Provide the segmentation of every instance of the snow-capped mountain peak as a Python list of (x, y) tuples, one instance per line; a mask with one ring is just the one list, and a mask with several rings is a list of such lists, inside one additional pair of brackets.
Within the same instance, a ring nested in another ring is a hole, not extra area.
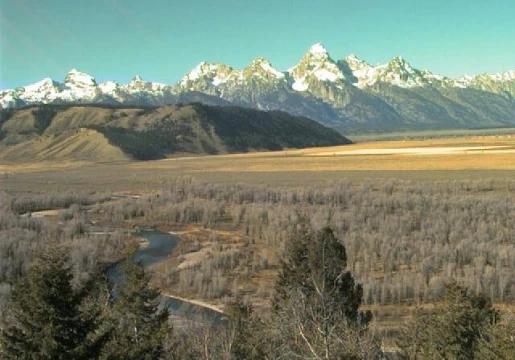
[(219, 64), (213, 63), (201, 62), (187, 75), (186, 75), (185, 79), (192, 81), (199, 79), (199, 78), (213, 75), (216, 71), (219, 66)]
[(353, 72), (358, 71), (365, 71), (374, 67), (370, 65), (370, 64), (356, 56), (355, 54), (351, 54), (346, 57), (343, 60)]
[(347, 67), (351, 74), (354, 78), (352, 84), (360, 88), (366, 87), (369, 83), (373, 81), (375, 75), (376, 69), (368, 63), (364, 61), (359, 58), (354, 54), (350, 54), (341, 61), (339, 63), (341, 67)]
[(15, 92), (18, 97), (24, 101), (31, 102), (39, 102), (43, 103), (52, 102), (56, 100), (59, 96), (60, 92), (62, 89), (62, 85), (56, 82), (49, 78), (46, 78), (42, 80), (35, 83), (16, 90)]
[(158, 91), (160, 92), (169, 86), (165, 84), (152, 82), (143, 80), (143, 78), (139, 75), (135, 75), (132, 79), (125, 87), (124, 85), (124, 90), (132, 94), (137, 94), (135, 93), (141, 92), (148, 93), (154, 91)]
[(255, 77), (267, 79), (271, 77), (277, 79), (283, 79), (285, 75), (272, 66), (268, 59), (260, 57), (253, 60), (251, 64), (243, 71), (243, 76), (246, 78), (255, 76)]
[[(189, 91), (207, 91), (208, 88), (212, 89), (218, 87), (219, 85), (227, 83), (231, 79), (236, 79), (240, 78), (241, 72), (234, 70), (230, 67), (222, 64), (201, 62), (189, 73), (180, 80), (180, 82), (175, 86), (178, 91), (188, 90)], [(209, 91), (216, 93), (217, 89)]]
[(494, 81), (510, 81), (515, 80), (515, 70), (511, 70), (502, 73), (496, 74), (486, 74), (486, 76), (490, 79)]
[(234, 69), (222, 64), (214, 63), (201, 62), (188, 74), (180, 81), (181, 85), (186, 85), (191, 82), (194, 82), (200, 79), (210, 79), (214, 85), (217, 85), (227, 78)]
[(361, 64), (362, 63), (366, 63), (365, 61), (361, 60), (358, 56), (353, 53), (352, 53), (343, 59), (348, 63), (357, 63)]
[(33, 84), (27, 86), (23, 88), (25, 93), (26, 92), (46, 92), (50, 91), (55, 90), (58, 88), (58, 83), (54, 82), (53, 80), (49, 78), (45, 78), (45, 79), (39, 81)]
[(334, 60), (330, 57), (329, 53), (325, 47), (320, 43), (316, 43), (310, 47), (308, 51), (306, 52), (300, 62), (307, 64), (311, 66), (315, 66), (318, 64), (326, 62), (334, 62)]
[(65, 85), (69, 85), (67, 84), (78, 86), (92, 87), (97, 86), (97, 84), (94, 77), (93, 77), (88, 74), (79, 71), (74, 68), (74, 69), (70, 70), (66, 76), (64, 81)]
[(386, 65), (390, 68), (393, 69), (397, 69), (400, 71), (404, 71), (409, 73), (413, 73), (415, 71), (414, 70), (410, 64), (410, 63), (405, 60), (402, 56), (399, 55), (395, 57)]
[(135, 76), (128, 84), (122, 85), (112, 81), (106, 81), (98, 85), (94, 77), (75, 69), (69, 70), (62, 84), (47, 78), (30, 85), (13, 89), (0, 90), (0, 108), (19, 107), (27, 105), (52, 103), (65, 104), (85, 103), (158, 104), (173, 102), (176, 96), (191, 91), (217, 96), (226, 101), (234, 101), (246, 104), (250, 101), (258, 101), (258, 108), (268, 108), (268, 99), (257, 100), (263, 94), (273, 91), (279, 92), (284, 91), (287, 96), (291, 92), (306, 92), (307, 95), (331, 104), (347, 105), (349, 97), (344, 88), (355, 86), (367, 92), (381, 93), (383, 86), (393, 86), (405, 88), (427, 87), (444, 88), (471, 88), (501, 95), (511, 101), (515, 98), (515, 69), (497, 74), (484, 74), (453, 79), (415, 68), (401, 56), (397, 56), (385, 64), (374, 66), (352, 54), (336, 62), (320, 42), (312, 45), (295, 66), (284, 72), (278, 71), (266, 58), (258, 57), (242, 70), (236, 70), (226, 65), (215, 63), (201, 62), (173, 86), (143, 80), (139, 75)]
[(146, 87), (147, 87), (147, 83), (149, 86), (151, 83), (144, 81), (141, 76), (137, 75), (133, 77), (127, 86), (127, 87), (135, 89), (142, 89)]
[(335, 83), (338, 82), (342, 82), (346, 79), (345, 75), (338, 66), (336, 62), (332, 59), (324, 46), (320, 43), (317, 43), (312, 46), (297, 65), (287, 71), (293, 80), (292, 88), (297, 91), (306, 91), (309, 87), (308, 83), (314, 79), (318, 81)]
[(117, 82), (113, 81), (106, 81), (102, 83), (99, 86), (100, 91), (105, 94), (109, 94), (111, 95), (117, 90), (118, 90), (120, 85)]
[(409, 62), (405, 60), (402, 56), (396, 56), (391, 61), (386, 64), (375, 67), (375, 71), (369, 84), (373, 84), (377, 82), (389, 83), (390, 84), (405, 88), (418, 87), (422, 87), (428, 85), (428, 81), (425, 78), (422, 72), (412, 67)]
[(125, 89), (132, 93), (140, 91), (145, 91), (152, 90), (152, 83), (144, 81), (141, 76), (137, 75), (132, 78), (132, 80), (126, 85)]
[(328, 55), (328, 52), (324, 45), (321, 43), (316, 43), (312, 45), (308, 51), (308, 53), (317, 56), (323, 56)]
[(432, 73), (426, 70), (420, 70), (413, 68), (409, 62), (401, 56), (397, 56), (385, 64), (373, 66), (364, 61), (360, 60), (356, 55), (352, 54), (342, 60), (348, 65), (357, 81), (353, 84), (360, 88), (365, 88), (378, 83), (385, 83), (405, 88), (418, 87), (423, 87), (432, 84), (442, 84), (446, 81), (445, 77)]

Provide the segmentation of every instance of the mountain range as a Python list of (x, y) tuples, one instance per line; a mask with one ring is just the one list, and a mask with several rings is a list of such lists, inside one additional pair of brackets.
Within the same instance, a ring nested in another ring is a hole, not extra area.
[(108, 81), (98, 84), (92, 76), (73, 69), (66, 76), (63, 83), (47, 78), (31, 85), (0, 91), (0, 105), (4, 110), (38, 104), (99, 104), (145, 106), (156, 106), (194, 102), (215, 105), (232, 105), (265, 110), (282, 110), (294, 115), (309, 117), (323, 124), (343, 131), (362, 130), (386, 131), (391, 130), (490, 127), (515, 126), (515, 71), (450, 78), (415, 68), (401, 56), (396, 57), (386, 64), (374, 66), (352, 54), (340, 60), (333, 59), (325, 47), (319, 43), (313, 45), (296, 65), (285, 71), (278, 71), (266, 58), (256, 58), (246, 69), (238, 70), (223, 64), (202, 62), (176, 84), (169, 85), (144, 81), (138, 75), (125, 85), (112, 81)]

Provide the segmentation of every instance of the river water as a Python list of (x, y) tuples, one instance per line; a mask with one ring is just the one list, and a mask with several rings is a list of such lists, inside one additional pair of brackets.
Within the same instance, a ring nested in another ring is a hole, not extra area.
[[(146, 239), (148, 242), (148, 246), (142, 247), (133, 255), (133, 259), (141, 264), (144, 268), (148, 268), (168, 258), (180, 241), (177, 237), (167, 233), (151, 229), (139, 231), (136, 235)], [(170, 314), (185, 318), (218, 323), (225, 321), (226, 317), (222, 314), (212, 309), (191, 303), (185, 301), (164, 296), (160, 296), (160, 301), (162, 306), (166, 306), (169, 310)], [(107, 276), (109, 281), (115, 283), (120, 281), (121, 275), (119, 271), (120, 262), (107, 270)]]

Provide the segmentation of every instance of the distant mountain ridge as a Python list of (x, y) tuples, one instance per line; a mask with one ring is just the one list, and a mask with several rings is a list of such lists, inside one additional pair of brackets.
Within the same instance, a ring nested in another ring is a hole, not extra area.
[(111, 104), (145, 106), (154, 106), (183, 103), (194, 101), (215, 105), (233, 105), (266, 110), (280, 110), (314, 119), (326, 125), (343, 129), (368, 129), (389, 130), (503, 126), (515, 126), (515, 70), (497, 74), (484, 74), (453, 79), (415, 68), (401, 56), (396, 57), (386, 64), (373, 66), (352, 54), (341, 60), (334, 60), (324, 46), (319, 43), (313, 45), (296, 65), (286, 71), (279, 71), (265, 58), (256, 58), (246, 69), (238, 70), (223, 64), (201, 62), (175, 85), (147, 82), (137, 76), (128, 84), (124, 85), (109, 81), (98, 84), (92, 76), (72, 69), (61, 84), (48, 78), (31, 85), (14, 89), (0, 91), (0, 107), (5, 108), (17, 108), (35, 104)]
[(263, 111), (252, 109), (226, 106), (222, 107), (194, 103), (189, 105), (154, 107), (132, 107), (116, 105), (36, 105), (22, 109), (5, 111), (0, 118), (0, 160), (15, 162), (50, 160), (114, 161), (134, 159), (139, 160), (159, 159), (184, 154), (220, 154), (293, 148), (314, 147), (347, 144), (351, 142), (336, 131), (307, 118), (295, 117), (280, 111)]

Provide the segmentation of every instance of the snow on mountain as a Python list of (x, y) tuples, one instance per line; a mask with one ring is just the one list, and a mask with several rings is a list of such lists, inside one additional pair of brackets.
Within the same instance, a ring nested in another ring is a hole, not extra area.
[(474, 76), (470, 75), (465, 75), (462, 77), (455, 79), (451, 79), (453, 86), (463, 88), (473, 87), (474, 88), (480, 88), (487, 91), (489, 87), (502, 85), (502, 83), (512, 84), (515, 80), (515, 70), (511, 70), (502, 73), (492, 74), (482, 74)]
[[(320, 43), (316, 43), (309, 49), (295, 66), (284, 72), (278, 70), (266, 59), (261, 57), (256, 59), (248, 66), (242, 70), (236, 70), (224, 64), (201, 62), (174, 86), (145, 81), (140, 76), (136, 76), (127, 84), (123, 85), (109, 80), (98, 85), (94, 77), (83, 72), (73, 69), (66, 75), (63, 84), (47, 78), (30, 85), (9, 90), (0, 90), (0, 107), (5, 108), (44, 103), (98, 103), (112, 102), (138, 104), (142, 102), (146, 104), (160, 104), (174, 98), (175, 95), (190, 91), (196, 91), (218, 96), (231, 101), (236, 98), (252, 99), (255, 93), (263, 94), (274, 89), (283, 91), (304, 92), (324, 101), (346, 105), (345, 87), (356, 87), (364, 91), (378, 83), (407, 89), (420, 87), (471, 88), (487, 91), (509, 97), (515, 97), (515, 70), (497, 74), (486, 74), (452, 79), (424, 70), (418, 70), (399, 55), (387, 63), (374, 66), (352, 54), (337, 62), (331, 58), (326, 48)], [(266, 103), (258, 105), (266, 108)]]
[(114, 81), (106, 81), (100, 84), (97, 83), (94, 77), (78, 70), (72, 68), (66, 76), (63, 83), (59, 83), (47, 78), (30, 85), (11, 90), (6, 90), (0, 91), (0, 107), (5, 108), (16, 107), (33, 104), (64, 103), (102, 103), (115, 101), (121, 103), (129, 102), (134, 104), (139, 99), (143, 97), (150, 98), (159, 98), (172, 93), (171, 86), (164, 84), (145, 81), (139, 76), (135, 76), (127, 85), (121, 85)]
[(475, 76), (466, 75), (461, 78), (451, 80), (452, 87), (471, 88), (492, 93), (499, 94), (509, 99), (515, 99), (515, 71), (512, 70), (497, 74), (483, 74)]
[(84, 88), (93, 87), (97, 86), (95, 79), (91, 76), (85, 73), (79, 71), (74, 68), (68, 72), (65, 78), (64, 84), (67, 86), (72, 87), (72, 86)]
[(302, 92), (309, 90), (309, 82), (315, 80), (323, 82), (337, 83), (345, 81), (346, 77), (337, 64), (330, 56), (326, 48), (320, 43), (315, 43), (303, 57), (299, 63), (292, 68), (288, 70), (288, 72), (293, 80), (292, 87), (293, 90)]
[(376, 68), (372, 66), (366, 62), (360, 59), (354, 54), (351, 54), (342, 61), (348, 66), (356, 80), (353, 85), (358, 87), (363, 88), (374, 83)]
[(98, 88), (103, 97), (109, 97), (119, 102), (123, 102), (125, 97), (125, 94), (124, 87), (114, 81), (105, 81), (98, 86)]
[(441, 85), (449, 79), (442, 76), (431, 72), (427, 70), (419, 70), (412, 67), (410, 63), (400, 56), (395, 57), (389, 63), (373, 66), (351, 54), (342, 61), (351, 69), (356, 81), (353, 85), (363, 89), (378, 83), (385, 83), (404, 88), (422, 87), (432, 85)]
[(12, 90), (8, 89), (10, 90), (4, 90), (0, 91), (0, 109), (10, 108), (14, 108), (19, 106), (23, 106), (25, 103), (20, 99), (18, 94), (16, 90)]
[(111, 95), (115, 93), (119, 88), (120, 86), (117, 82), (113, 81), (106, 81), (102, 83), (99, 86), (100, 91), (104, 94)]
[(275, 80), (284, 79), (285, 75), (274, 68), (270, 62), (266, 58), (259, 57), (252, 62), (248, 67), (243, 70), (242, 75), (244, 79), (254, 78), (273, 81)]
[(22, 100), (27, 102), (34, 103), (48, 103), (54, 101), (59, 98), (59, 95), (62, 90), (62, 85), (56, 82), (49, 78), (45, 78), (45, 79), (17, 90), (17, 97)]
[(388, 63), (386, 64), (375, 67), (373, 77), (368, 84), (374, 84), (378, 82), (389, 83), (389, 84), (405, 88), (420, 87), (426, 86), (428, 83), (421, 72), (420, 70), (415, 69), (404, 59), (400, 56), (397, 56)]
[(65, 76), (64, 86), (62, 90), (58, 95), (58, 98), (65, 101), (74, 101), (87, 102), (91, 101), (101, 93), (95, 80), (92, 76), (74, 69), (73, 69)]
[(453, 87), (462, 88), (468, 88), (474, 79), (475, 77), (468, 75), (464, 75), (463, 77), (451, 80), (451, 83)]
[(231, 67), (222, 64), (201, 62), (188, 74), (180, 80), (179, 85), (181, 88), (189, 90), (200, 90), (199, 87), (203, 87), (203, 85), (211, 86), (215, 86), (215, 87), (228, 81), (231, 76), (237, 75), (238, 71), (234, 71)]
[(165, 84), (145, 81), (137, 74), (126, 86), (122, 86), (124, 90), (132, 94), (140, 92), (153, 93), (161, 93), (169, 88), (169, 86)]
[[(515, 80), (515, 70), (511, 70), (503, 73), (501, 73), (499, 77), (494, 79), (494, 80), (503, 81), (511, 81)], [(489, 75), (492, 77), (496, 77), (498, 75)]]

